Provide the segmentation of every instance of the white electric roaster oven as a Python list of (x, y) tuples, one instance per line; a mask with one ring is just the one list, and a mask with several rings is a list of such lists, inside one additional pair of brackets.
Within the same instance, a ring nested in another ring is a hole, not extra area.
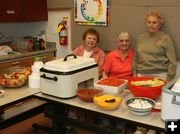
[(166, 121), (167, 120), (175, 120), (180, 119), (180, 78), (173, 80), (167, 84), (166, 85), (163, 89), (162, 94), (162, 99), (161, 116), (162, 120)]
[(42, 93), (62, 98), (70, 98), (76, 96), (76, 91), (78, 87), (84, 83), (86, 83), (89, 81), (93, 81), (90, 83), (92, 83), (98, 80), (98, 66), (93, 58), (90, 58), (80, 57), (73, 54), (69, 54), (71, 55), (68, 55), (64, 58), (57, 59), (52, 61), (46, 62), (43, 68), (40, 69), (41, 79), (40, 77), (41, 91)]

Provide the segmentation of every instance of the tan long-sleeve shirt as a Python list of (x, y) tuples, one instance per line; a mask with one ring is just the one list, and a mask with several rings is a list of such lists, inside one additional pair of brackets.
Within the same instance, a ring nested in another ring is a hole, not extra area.
[(155, 73), (167, 72), (167, 80), (171, 80), (175, 77), (176, 71), (176, 59), (174, 46), (172, 40), (169, 35), (166, 34), (162, 32), (160, 32), (154, 35), (149, 35), (151, 34), (147, 33), (140, 35), (136, 43), (135, 51), (135, 55), (133, 65), (133, 70), (135, 76), (138, 73), (148, 74)]

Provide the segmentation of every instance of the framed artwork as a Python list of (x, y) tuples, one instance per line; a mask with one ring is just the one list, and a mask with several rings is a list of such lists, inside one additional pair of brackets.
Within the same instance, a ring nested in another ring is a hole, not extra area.
[(75, 19), (75, 23), (85, 25), (100, 25), (105, 26), (109, 25), (109, 10), (110, 0), (74, 0)]

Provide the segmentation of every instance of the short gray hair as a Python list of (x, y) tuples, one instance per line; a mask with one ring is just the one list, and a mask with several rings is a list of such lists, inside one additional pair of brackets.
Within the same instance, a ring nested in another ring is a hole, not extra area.
[(157, 17), (162, 28), (163, 24), (164, 26), (165, 20), (164, 18), (158, 11), (154, 10), (149, 10), (144, 19), (145, 23), (147, 22), (147, 18), (150, 16), (154, 16)]
[(122, 32), (118, 35), (117, 40), (118, 42), (121, 38), (126, 37), (131, 41), (131, 37), (129, 33), (127, 32)]

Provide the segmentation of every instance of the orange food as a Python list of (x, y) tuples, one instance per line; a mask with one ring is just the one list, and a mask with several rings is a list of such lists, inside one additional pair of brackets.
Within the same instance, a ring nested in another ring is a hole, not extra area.
[(0, 75), (0, 86), (3, 82), (3, 78), (4, 80), (3, 76)]
[(93, 102), (93, 98), (94, 96), (99, 94), (102, 93), (102, 90), (96, 89), (80, 89), (80, 91), (79, 89), (77, 93), (78, 97), (87, 102)]
[(28, 75), (31, 73), (31, 69), (27, 68), (22, 69), (24, 70), (18, 71), (14, 71), (10, 74), (5, 74), (0, 76), (0, 85), (2, 85), (4, 87), (19, 87), (23, 85), (27, 80), (28, 79)]
[(109, 86), (113, 86), (117, 87), (121, 85), (125, 82), (123, 79), (121, 79), (113, 77), (109, 77), (104, 79), (103, 79), (98, 82), (97, 84), (99, 84)]
[(121, 103), (122, 102), (122, 98), (121, 98), (117, 96), (106, 94), (98, 96), (96, 96), (94, 97), (94, 101), (95, 103), (100, 109), (105, 110), (113, 110), (117, 108), (118, 108), (118, 107)]

